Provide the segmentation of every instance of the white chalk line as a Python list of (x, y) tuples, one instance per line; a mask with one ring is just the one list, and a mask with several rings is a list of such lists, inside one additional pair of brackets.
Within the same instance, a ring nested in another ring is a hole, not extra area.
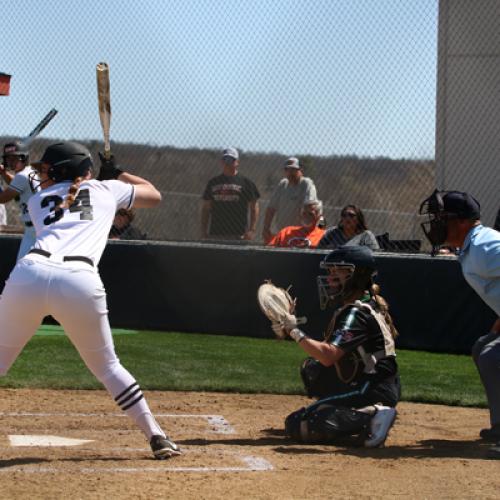
[[(226, 419), (222, 415), (204, 414), (161, 414), (155, 414), (155, 418), (198, 418), (205, 419), (209, 425), (213, 426), (212, 432), (219, 434), (235, 434), (236, 432)], [(49, 417), (79, 417), (83, 418), (88, 417), (98, 417), (102, 418), (109, 417), (125, 417), (130, 418), (126, 414), (120, 413), (59, 413), (55, 412), (49, 413), (39, 412), (41, 413), (29, 412), (0, 412), (0, 417)]]
[[(209, 466), (201, 467), (185, 467), (187, 466), (173, 467), (163, 465), (171, 461), (165, 462), (160, 466), (154, 467), (105, 467), (101, 468), (93, 467), (87, 467), (71, 468), (68, 470), (62, 470), (57, 467), (29, 466), (19, 467), (4, 467), (0, 468), (0, 473), (6, 473), (10, 472), (17, 473), (37, 474), (52, 473), (68, 473), (72, 474), (76, 473), (89, 474), (100, 473), (98, 474), (113, 473), (164, 472), (184, 472), (188, 473), (205, 472), (252, 472), (269, 471), (274, 470), (273, 465), (267, 460), (261, 457), (250, 455), (243, 455), (236, 452), (231, 452), (224, 449), (223, 454), (228, 455), (232, 455), (247, 465), (242, 467), (235, 466), (227, 467)], [(137, 451), (144, 452), (148, 450), (141, 448), (111, 448), (106, 450), (99, 449), (99, 451)], [(184, 455), (202, 450), (202, 448), (192, 449), (188, 450), (184, 448), (182, 451)], [(211, 449), (210, 452), (222, 453), (218, 450)], [(88, 448), (84, 448), (85, 452), (90, 450)]]
[[(162, 465), (157, 467), (124, 467), (98, 468), (82, 467), (72, 472), (78, 472), (83, 474), (104, 473), (163, 472), (249, 472), (274, 470), (273, 465), (264, 458), (251, 455), (244, 455), (226, 450), (222, 453), (235, 456), (246, 464), (246, 467), (170, 467)], [(215, 428), (211, 432), (223, 434), (234, 434), (235, 430), (222, 415), (200, 414), (156, 414), (155, 416), (161, 418), (199, 418), (206, 419), (208, 424)], [(0, 412), (0, 417), (102, 417), (128, 417), (122, 413), (67, 413), (5, 412)], [(0, 468), (0, 472), (47, 473), (61, 473), (66, 472), (56, 467), (6, 467)], [(149, 450), (142, 448), (112, 448), (107, 451), (137, 451), (144, 452)], [(191, 447), (190, 451), (183, 447), (183, 454), (207, 449), (199, 448)], [(94, 452), (103, 452), (107, 449), (90, 448)], [(221, 452), (221, 450), (210, 449), (210, 452)], [(78, 449), (89, 451), (88, 447)]]

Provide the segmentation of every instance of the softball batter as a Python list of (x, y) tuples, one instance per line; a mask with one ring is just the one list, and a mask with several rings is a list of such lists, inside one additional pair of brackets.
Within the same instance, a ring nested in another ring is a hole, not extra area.
[(133, 419), (148, 439), (155, 458), (162, 459), (180, 454), (179, 448), (164, 433), (153, 416), (136, 380), (121, 364), (115, 353), (109, 322), (105, 290), (96, 268), (106, 244), (109, 231), (116, 211), (121, 208), (140, 207), (153, 207), (161, 201), (161, 196), (154, 186), (144, 179), (116, 169), (113, 176), (120, 179), (100, 181), (91, 178), (92, 161), (89, 151), (82, 145), (72, 142), (62, 142), (48, 146), (40, 162), (33, 165), (39, 176), (41, 190), (30, 198), (28, 207), (37, 235), (34, 247), (17, 263), (8, 280), (0, 300), (0, 315), (3, 325), (0, 334), (0, 375), (6, 374), (26, 343), (34, 334), (45, 316), (52, 315), (62, 326), (89, 369), (106, 388), (124, 412)]
[(20, 142), (5, 143), (3, 154), (3, 164), (0, 168), (0, 173), (9, 186), (5, 190), (0, 192), (0, 203), (6, 203), (14, 199), (18, 201), (22, 221), (25, 227), (17, 257), (17, 261), (24, 256), (34, 244), (36, 236), (34, 227), (28, 212), (28, 202), (30, 198), (38, 188), (35, 188), (30, 181), (30, 177), (35, 177), (36, 173), (29, 164), (29, 153)]

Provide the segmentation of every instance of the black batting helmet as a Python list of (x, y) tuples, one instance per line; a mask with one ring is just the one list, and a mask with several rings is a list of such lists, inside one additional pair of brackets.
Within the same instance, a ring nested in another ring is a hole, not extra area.
[(56, 143), (48, 146), (38, 164), (47, 164), (50, 166), (47, 173), (48, 177), (55, 182), (60, 182), (68, 180), (73, 180), (78, 177), (82, 177), (86, 175), (93, 166), (91, 155), (88, 149), (84, 146), (78, 143), (69, 141)]
[(5, 143), (3, 150), (3, 163), (6, 164), (6, 158), (10, 156), (14, 156), (27, 163), (28, 163), (29, 159), (29, 151), (26, 149), (21, 141), (13, 141), (15, 142)]
[(320, 305), (323, 310), (330, 300), (338, 306), (342, 300), (350, 295), (355, 291), (361, 291), (369, 289), (373, 282), (373, 278), (376, 274), (376, 263), (371, 249), (365, 246), (342, 246), (328, 254), (320, 264), (320, 268), (327, 271), (333, 267), (348, 269), (350, 273), (343, 283), (339, 283), (334, 286), (330, 283), (328, 275), (321, 275), (317, 277)]

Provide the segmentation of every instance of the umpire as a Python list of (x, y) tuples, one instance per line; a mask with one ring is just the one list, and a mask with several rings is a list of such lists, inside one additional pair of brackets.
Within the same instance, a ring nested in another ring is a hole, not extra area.
[(423, 202), (420, 208), (420, 215), (428, 215), (429, 220), (422, 224), (422, 229), (434, 248), (444, 244), (460, 249), (459, 259), (464, 277), (469, 284), (484, 301), (499, 316), (488, 333), (477, 340), (472, 349), (472, 356), (478, 370), (485, 389), (489, 406), (491, 427), (480, 431), (480, 438), (489, 441), (497, 441), (496, 445), (489, 450), (488, 454), (490, 458), (500, 459), (500, 253), (500, 232), (482, 225), (480, 219), (480, 203), (467, 193), (456, 191), (436, 191)]

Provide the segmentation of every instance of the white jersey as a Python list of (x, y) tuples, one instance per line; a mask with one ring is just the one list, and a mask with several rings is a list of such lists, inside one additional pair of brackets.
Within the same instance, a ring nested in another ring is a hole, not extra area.
[(67, 181), (55, 184), (34, 194), (29, 201), (28, 207), (37, 235), (34, 247), (49, 252), (55, 256), (81, 256), (90, 258), (97, 265), (105, 248), (110, 230), (116, 211), (121, 208), (129, 208), (133, 205), (135, 189), (133, 185), (116, 180), (99, 181), (95, 180), (88, 180), (81, 183), (77, 197), (73, 205), (68, 209), (56, 208), (67, 196), (71, 182)]
[(33, 190), (30, 180), (30, 175), (33, 175), (35, 180), (37, 180), (37, 172), (30, 166), (26, 166), (24, 169), (16, 174), (9, 185), (10, 188), (19, 193), (19, 198), (18, 202), (21, 214), (21, 218), (25, 225), (31, 226), (31, 220), (28, 211), (28, 202), (34, 193), (40, 190), (39, 186)]

